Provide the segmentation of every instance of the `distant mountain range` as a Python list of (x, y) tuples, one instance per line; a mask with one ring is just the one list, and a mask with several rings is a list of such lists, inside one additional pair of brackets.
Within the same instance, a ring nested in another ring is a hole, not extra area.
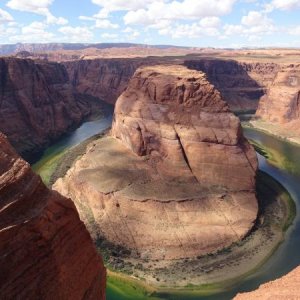
[(174, 48), (189, 49), (189, 47), (185, 47), (169, 45), (152, 45), (129, 43), (98, 43), (94, 44), (80, 43), (33, 43), (35, 44), (27, 43), (19, 43), (15, 44), (6, 44), (0, 45), (0, 55), (8, 55), (15, 54), (22, 51), (27, 51), (33, 53), (45, 52), (49, 51), (68, 50), (80, 50), (90, 48), (104, 49), (111, 48), (127, 48), (131, 47), (154, 48), (163, 49), (170, 48)]

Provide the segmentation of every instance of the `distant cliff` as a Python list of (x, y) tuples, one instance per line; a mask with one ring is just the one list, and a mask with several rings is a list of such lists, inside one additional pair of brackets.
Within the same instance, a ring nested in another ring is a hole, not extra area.
[(232, 60), (212, 59), (200, 59), (198, 60), (190, 60), (185, 62), (185, 65), (191, 69), (199, 70), (206, 73), (209, 79), (221, 93), (225, 100), (229, 105), (231, 109), (236, 111), (245, 110), (257, 110), (259, 100), (265, 93), (267, 88), (272, 82), (275, 77), (279, 67), (276, 63), (243, 63)]
[(62, 135), (80, 124), (83, 119), (91, 113), (92, 107), (95, 103), (88, 97), (81, 95), (75, 91), (69, 81), (68, 73), (63, 65), (56, 63), (46, 63), (23, 59), (11, 58), (0, 58), (0, 130), (7, 135), (10, 141), (20, 154), (26, 158), (35, 152), (39, 151)]
[(7, 300), (23, 299), (66, 300), (70, 299), (105, 300), (105, 290), (106, 272), (101, 258), (97, 253), (90, 236), (84, 225), (80, 220), (73, 202), (54, 191), (48, 190), (39, 177), (33, 173), (28, 163), (21, 159), (13, 149), (4, 135), (0, 132), (0, 271), (0, 298)]
[(277, 74), (272, 83), (269, 87), (266, 94), (260, 100), (258, 109), (256, 115), (266, 121), (277, 123), (286, 123), (291, 121), (300, 119), (300, 65), (289, 65), (287, 66), (283, 66)]
[(70, 77), (71, 82), (78, 92), (99, 98), (109, 103), (114, 104), (119, 96), (125, 89), (130, 79), (138, 67), (144, 64), (149, 64), (150, 62), (145, 59), (95, 59), (93, 60), (83, 60), (64, 63)]

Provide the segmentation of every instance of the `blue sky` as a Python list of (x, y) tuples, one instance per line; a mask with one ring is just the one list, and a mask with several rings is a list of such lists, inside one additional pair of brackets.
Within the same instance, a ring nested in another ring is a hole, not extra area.
[(167, 44), (198, 47), (293, 47), (300, 47), (300, 0), (267, 0), (263, 1), (249, 0), (0, 0), (0, 44), (8, 44), (22, 42), (83, 42), (87, 43), (110, 42), (128, 42), (154, 44)]

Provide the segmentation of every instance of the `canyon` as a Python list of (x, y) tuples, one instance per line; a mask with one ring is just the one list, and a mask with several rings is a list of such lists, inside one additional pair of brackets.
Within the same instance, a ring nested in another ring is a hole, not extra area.
[[(299, 114), (300, 68), (292, 55), (259, 58), (250, 51), (216, 53), (193, 54), (177, 57), (135, 57), (135, 50), (127, 57), (113, 58), (104, 51), (88, 50), (64, 49), (58, 47), (44, 58), (39, 54), (23, 59), (12, 57), (0, 58), (0, 129), (20, 154), (28, 160), (68, 132), (79, 126), (93, 111), (103, 111), (103, 101), (116, 105), (111, 135), (91, 143), (82, 158), (75, 163), (64, 178), (59, 180), (53, 187), (66, 196), (72, 198), (94, 241), (101, 239), (118, 245), (132, 256), (150, 260), (173, 260), (203, 255), (220, 250), (245, 237), (254, 224), (258, 209), (254, 191), (257, 163), (253, 149), (243, 137), (239, 121), (228, 109), (238, 112), (256, 112), (255, 119), (250, 122), (254, 126), (298, 142), (299, 132)], [(0, 237), (5, 245), (3, 255), (8, 255), (7, 247), (14, 249), (11, 261), (1, 261), (5, 276), (0, 279), (5, 295), (30, 297), (33, 290), (37, 288), (41, 296), (50, 299), (56, 294), (64, 298), (92, 299), (104, 296), (105, 270), (78, 215), (72, 202), (55, 192), (47, 190), (25, 162), (12, 150), (5, 137), (1, 135), (1, 194), (1, 213), (3, 219)], [(296, 270), (280, 280), (263, 286), (253, 294), (241, 295), (239, 299), (253, 299), (264, 294), (291, 299), (295, 286), (292, 280), (300, 273)], [(24, 241), (28, 251), (40, 256), (45, 272), (42, 284), (34, 274), (39, 266), (26, 259), (19, 247)], [(190, 218), (199, 218), (199, 223), (189, 223)], [(17, 275), (24, 271), (31, 272), (23, 278)], [(19, 267), (11, 271), (11, 263)], [(117, 52), (123, 55), (125, 47)], [(43, 294), (45, 289), (49, 290), (48, 296)], [(87, 249), (84, 253), (79, 244)], [(18, 47), (15, 53), (24, 49)], [(79, 233), (73, 236), (70, 231)], [(167, 243), (161, 246), (161, 240)], [(20, 290), (25, 285), (28, 289)]]
[[(269, 87), (278, 85), (274, 81), (277, 74), (287, 72), (277, 63), (233, 61), (227, 58), (202, 58), (197, 56), (193, 59), (187, 59), (183, 56), (179, 58), (168, 57), (85, 59), (69, 61), (58, 63), (36, 59), (0, 58), (0, 74), (1, 78), (0, 95), (0, 130), (7, 135), (11, 143), (24, 158), (29, 160), (67, 132), (79, 126), (91, 113), (103, 109), (103, 101), (113, 105), (125, 89), (130, 79), (139, 66), (171, 63), (182, 64), (189, 68), (205, 72), (211, 82), (221, 93), (231, 110), (239, 112), (255, 111), (258, 107), (257, 116), (263, 120), (267, 119), (264, 104), (270, 98), (267, 94)], [(274, 105), (266, 104), (271, 110), (267, 113), (275, 115), (279, 112)], [(291, 110), (295, 104), (290, 102), (287, 106)], [(10, 126), (10, 121), (14, 120), (15, 126)], [(292, 73), (295, 67), (289, 67)], [(259, 106), (258, 100), (262, 98)]]
[(102, 106), (101, 102), (75, 91), (69, 81), (68, 73), (63, 65), (56, 63), (48, 63), (12, 58), (0, 58), (0, 76), (1, 80), (0, 89), (0, 129), (8, 138), (12, 144), (24, 158), (29, 159), (35, 155), (67, 132), (79, 126), (82, 121), (95, 110), (100, 110)]
[(229, 111), (228, 106), (219, 93), (207, 80), (205, 74), (176, 65), (140, 67), (132, 77), (127, 88), (117, 100), (111, 135), (94, 142), (89, 145), (85, 155), (73, 165), (66, 175), (55, 183), (54, 188), (64, 195), (73, 199), (82, 218), (95, 239), (99, 237), (128, 250), (135, 256), (152, 260), (171, 260), (198, 256), (217, 251), (243, 238), (252, 228), (256, 219), (258, 208), (255, 192), (255, 180), (257, 165), (255, 151), (242, 135), (239, 119)]
[(0, 266), (1, 270), (0, 279), (1, 299), (94, 299), (105, 299), (106, 272), (101, 258), (97, 253), (90, 236), (79, 216), (72, 201), (63, 197), (54, 191), (48, 190), (37, 175), (33, 173), (29, 164), (19, 157), (4, 135), (0, 132)]

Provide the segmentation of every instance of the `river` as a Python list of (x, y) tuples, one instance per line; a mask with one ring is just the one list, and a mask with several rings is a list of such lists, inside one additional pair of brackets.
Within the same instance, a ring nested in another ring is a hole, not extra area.
[[(157, 295), (155, 299), (196, 299), (215, 300), (230, 299), (239, 292), (250, 291), (257, 288), (261, 284), (267, 281), (273, 280), (287, 273), (300, 264), (300, 218), (298, 213), (293, 224), (287, 231), (285, 240), (267, 262), (248, 278), (244, 279), (226, 292), (204, 297), (183, 295), (178, 296), (172, 295)], [(246, 128), (244, 132), (247, 138), (252, 139), (266, 148), (272, 150), (272, 159), (267, 160), (262, 156), (258, 154), (259, 164), (259, 168), (270, 175), (282, 184), (289, 192), (295, 201), (298, 210), (300, 203), (300, 147), (288, 143), (275, 137), (267, 135), (254, 129)], [(39, 161), (33, 165), (34, 169), (39, 173), (47, 172), (49, 168), (53, 167), (53, 163), (65, 150), (106, 129), (111, 125), (111, 115), (101, 119), (84, 123), (80, 128), (69, 134), (47, 150)], [(134, 299), (122, 296), (122, 292), (111, 289), (108, 283), (107, 294), (107, 299), (111, 300)]]

